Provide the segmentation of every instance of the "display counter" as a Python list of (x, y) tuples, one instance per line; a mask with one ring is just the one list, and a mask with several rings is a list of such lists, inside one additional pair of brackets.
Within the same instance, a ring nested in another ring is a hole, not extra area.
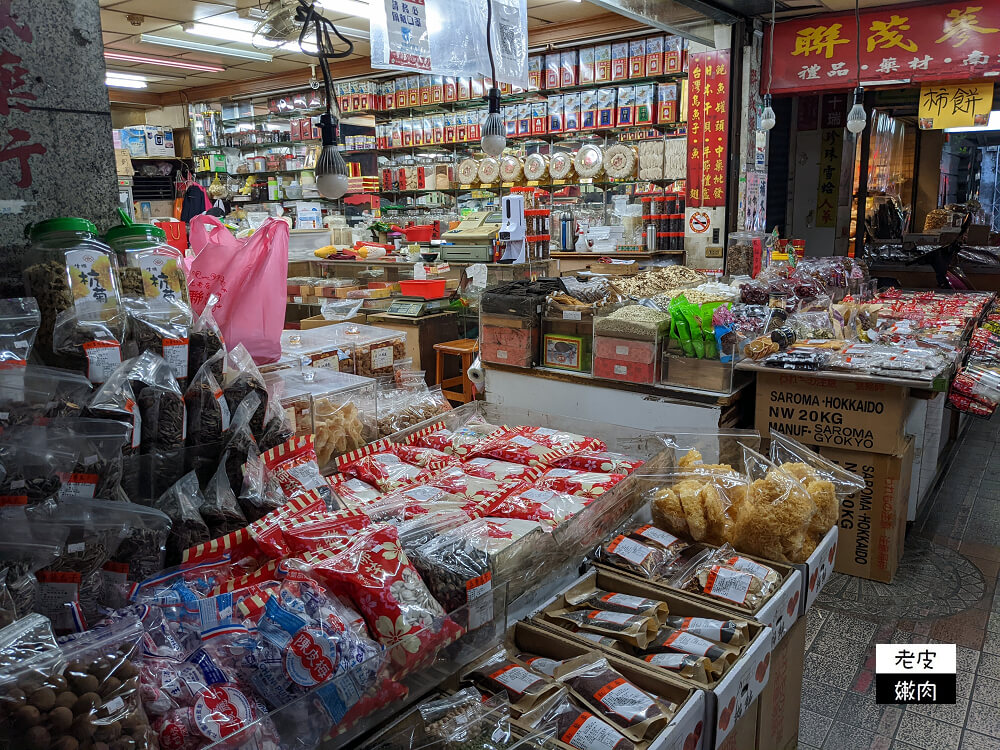
[(600, 261), (605, 258), (610, 258), (617, 261), (635, 261), (638, 266), (647, 266), (653, 263), (673, 262), (684, 266), (686, 256), (685, 251), (658, 251), (656, 252), (592, 253), (576, 252), (552, 252), (549, 257), (556, 262), (559, 276), (586, 270), (596, 270), (595, 265), (607, 266)]

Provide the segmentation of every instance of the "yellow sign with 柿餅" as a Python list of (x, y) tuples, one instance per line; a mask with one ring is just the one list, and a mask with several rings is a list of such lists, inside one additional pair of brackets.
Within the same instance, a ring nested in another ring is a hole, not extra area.
[(956, 127), (972, 127), (987, 124), (993, 100), (993, 82), (983, 83), (971, 83), (925, 85), (921, 87), (918, 114), (919, 129), (940, 129)]

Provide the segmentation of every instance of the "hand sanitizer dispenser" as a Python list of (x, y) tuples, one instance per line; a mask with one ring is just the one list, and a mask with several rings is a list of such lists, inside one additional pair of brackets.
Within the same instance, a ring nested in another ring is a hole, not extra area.
[(525, 241), (526, 233), (524, 196), (516, 194), (511, 194), (502, 198), (502, 221), (498, 235), (498, 241), (503, 244), (503, 251), (499, 262), (516, 263), (526, 262), (525, 253)]

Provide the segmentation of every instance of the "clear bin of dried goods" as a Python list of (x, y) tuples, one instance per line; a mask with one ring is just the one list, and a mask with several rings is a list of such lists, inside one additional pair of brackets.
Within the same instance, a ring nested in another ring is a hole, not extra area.
[(594, 312), (596, 305), (568, 294), (561, 293), (551, 295), (547, 298), (542, 319), (542, 347), (540, 355), (540, 365), (553, 368), (590, 373), (592, 368)]
[(110, 248), (98, 240), (96, 227), (86, 219), (63, 217), (40, 222), (31, 228), (31, 246), (25, 254), (22, 270), (26, 293), (37, 300), (41, 316), (41, 326), (38, 333), (36, 350), (47, 363), (85, 371), (93, 383), (101, 383), (121, 362), (121, 346), (126, 324), (116, 276), (117, 264)]
[(265, 376), (268, 386), (273, 389), (297, 436), (314, 434), (318, 463), (321, 470), (333, 467), (333, 458), (360, 448), (377, 437), (376, 400), (376, 383), (374, 379), (313, 367), (306, 367), (301, 370), (288, 369), (269, 373)]
[(353, 344), (347, 341), (347, 335), (339, 325), (332, 325), (305, 330), (283, 330), (281, 339), (282, 357), (317, 368), (327, 369), (337, 372), (355, 374), (355, 365)]

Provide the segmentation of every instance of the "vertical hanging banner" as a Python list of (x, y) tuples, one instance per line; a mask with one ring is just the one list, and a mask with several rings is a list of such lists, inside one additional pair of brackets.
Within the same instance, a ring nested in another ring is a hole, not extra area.
[(730, 51), (701, 52), (689, 55), (688, 207), (720, 207), (726, 204), (729, 123)]
[(429, 33), (424, 0), (384, 0), (386, 15), (389, 64), (415, 70), (431, 71), (431, 55)]
[(839, 192), (838, 188), (839, 184), (843, 149), (843, 128), (826, 128), (821, 131), (821, 147), (817, 191), (815, 227), (835, 227), (836, 223)]

